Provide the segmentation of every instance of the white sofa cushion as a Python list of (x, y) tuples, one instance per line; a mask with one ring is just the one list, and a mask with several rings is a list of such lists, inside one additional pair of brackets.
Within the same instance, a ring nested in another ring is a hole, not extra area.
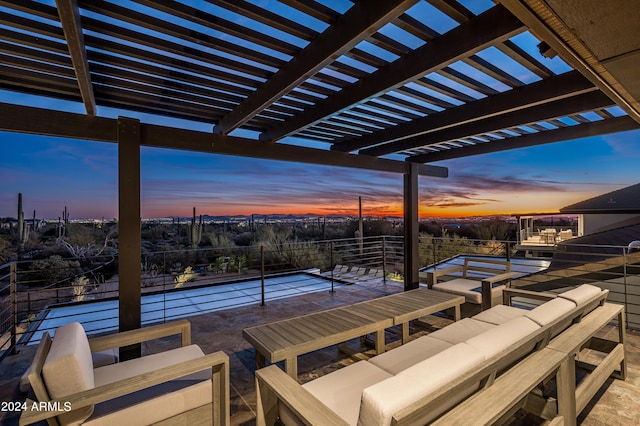
[[(52, 399), (62, 399), (66, 396), (94, 388), (93, 363), (89, 343), (82, 325), (76, 321), (56, 328), (52, 344), (42, 369), (43, 378), (49, 394)], [(92, 414), (94, 407), (89, 406), (57, 416), (59, 421), (62, 425), (79, 425)]]
[(96, 368), (116, 363), (119, 361), (119, 348), (109, 349), (104, 351), (98, 352), (94, 352), (92, 355), (93, 367)]
[[(368, 387), (391, 377), (391, 374), (366, 361), (360, 361), (320, 377), (304, 384), (303, 387), (321, 401), (350, 425), (357, 425), (361, 396), (364, 389)], [(302, 424), (284, 404), (280, 404), (279, 409), (280, 420), (287, 426)]]
[[(464, 278), (455, 278), (455, 279), (445, 282), (434, 284), (433, 289), (453, 294), (465, 296), (465, 302), (475, 304), (482, 304), (482, 295), (481, 282), (477, 280), (473, 280)], [(504, 285), (500, 284), (494, 284), (491, 291), (492, 299), (501, 295)]]
[[(94, 368), (115, 363), (119, 361), (119, 352), (117, 348), (92, 353), (92, 359)], [(21, 392), (26, 393), (31, 389), (31, 386), (28, 377), (29, 370), (28, 368), (21, 377), (19, 387)]]
[[(86, 420), (85, 425), (142, 425), (154, 423), (203, 405), (211, 403), (213, 390), (211, 381), (212, 373), (210, 368), (199, 372), (96, 405), (92, 416)], [(95, 385), (100, 386), (148, 372), (160, 369), (204, 356), (202, 351), (196, 344), (171, 350), (101, 367), (94, 370), (95, 376)]]
[[(481, 364), (485, 360), (482, 355), (465, 343), (453, 346), (411, 367), (392, 377), (368, 387), (362, 393), (362, 398), (358, 420), (358, 426), (389, 426), (393, 414), (424, 397), (429, 395), (447, 385), (457, 377)], [(420, 419), (427, 423), (463, 399), (476, 388), (469, 388), (467, 395), (463, 392), (457, 395), (460, 399), (451, 399), (434, 410), (433, 417)]]
[(470, 338), (480, 334), (488, 330), (496, 327), (497, 326), (486, 322), (480, 321), (470, 318), (465, 318), (430, 334), (429, 337), (441, 340), (449, 343), (453, 345), (463, 342)]
[(475, 320), (487, 322), (491, 324), (498, 325), (502, 324), (510, 320), (523, 316), (527, 313), (527, 310), (505, 305), (497, 305), (472, 317)]
[(569, 300), (573, 302), (578, 306), (585, 303), (601, 294), (602, 290), (598, 287), (588, 284), (584, 284), (576, 288), (565, 292), (560, 294), (559, 297), (565, 299)]
[(379, 355), (373, 357), (368, 361), (378, 367), (394, 375), (454, 345), (448, 342), (428, 336), (423, 336)]
[(545, 326), (575, 308), (576, 304), (573, 302), (563, 298), (555, 298), (555, 299), (548, 301), (525, 314), (526, 317), (532, 320), (541, 326)]
[(467, 344), (483, 355), (488, 359), (504, 351), (520, 340), (541, 328), (537, 323), (526, 317), (519, 317), (506, 322), (496, 327), (466, 341)]

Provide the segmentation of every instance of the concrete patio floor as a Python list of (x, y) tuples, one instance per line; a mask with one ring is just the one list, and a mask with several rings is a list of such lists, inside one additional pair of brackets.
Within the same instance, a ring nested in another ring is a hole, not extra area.
[[(230, 359), (231, 401), (231, 425), (254, 425), (256, 401), (254, 376), (255, 370), (255, 353), (251, 345), (242, 338), (242, 328), (336, 307), (402, 291), (402, 284), (389, 281), (384, 285), (380, 279), (347, 286), (337, 287), (335, 293), (319, 292), (266, 302), (266, 306), (252, 305), (189, 317), (192, 327), (192, 342), (201, 346), (205, 354), (221, 350), (228, 354)], [(628, 329), (627, 338), (628, 377), (626, 381), (609, 380), (579, 418), (579, 424), (589, 426), (612, 425), (640, 425), (640, 332)], [(19, 379), (30, 363), (35, 347), (20, 347), (20, 353), (6, 358), (0, 364), (0, 401), (20, 401), (27, 397), (18, 390)], [(304, 382), (354, 362), (336, 347), (337, 345), (299, 357), (300, 380)], [(167, 338), (144, 345), (143, 349), (145, 353), (159, 352), (179, 345), (178, 338)], [(13, 425), (18, 423), (19, 413), (0, 412), (1, 424)], [(392, 328), (387, 331), (386, 339), (389, 347), (398, 345), (399, 329)], [(373, 350), (358, 339), (347, 343), (351, 348), (372, 355)], [(450, 320), (438, 317), (428, 317), (425, 323), (436, 328), (446, 325)], [(525, 416), (516, 416), (510, 424), (525, 425), (532, 424), (532, 420)], [(412, 326), (412, 333), (419, 335), (429, 332), (423, 327)], [(617, 332), (612, 329), (603, 331), (611, 334)]]

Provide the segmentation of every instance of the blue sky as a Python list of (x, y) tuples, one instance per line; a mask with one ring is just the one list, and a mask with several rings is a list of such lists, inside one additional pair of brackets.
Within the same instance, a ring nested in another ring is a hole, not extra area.
[[(143, 147), (141, 154), (142, 217), (189, 216), (194, 205), (200, 213), (216, 215), (286, 213), (355, 214), (358, 196), (362, 196), (365, 214), (396, 215), (401, 213), (402, 177), (394, 174), (188, 152)], [(428, 216), (456, 216), (527, 212), (551, 212), (575, 202), (638, 182), (638, 166), (640, 159), (640, 130), (441, 162), (436, 164), (449, 167), (450, 178), (442, 179), (420, 177), (420, 212)], [(66, 205), (73, 218), (100, 217), (117, 218), (117, 148), (115, 144), (0, 132), (0, 148), (4, 154), (0, 169), (0, 216), (16, 216), (17, 193), (22, 192), (25, 215), (30, 218), (35, 208), (38, 217), (57, 218)]]
[[(189, 216), (194, 205), (202, 213), (217, 215), (283, 213), (356, 214), (358, 196), (362, 196), (365, 214), (401, 215), (402, 176), (375, 172), (148, 148), (143, 148), (141, 157), (142, 217)], [(449, 168), (449, 179), (420, 178), (420, 211), (422, 216), (457, 216), (556, 211), (562, 207), (593, 196), (637, 183), (640, 154), (640, 130), (436, 163)], [(17, 193), (23, 193), (25, 216), (30, 217), (36, 209), (37, 217), (58, 218), (66, 205), (73, 218), (99, 217), (112, 218), (117, 217), (117, 146), (113, 144), (0, 132), (0, 148), (3, 154), (0, 164), (0, 216), (16, 216)], [(0, 101), (81, 113), (85, 110), (81, 104), (0, 91)], [(307, 42), (207, 3), (202, 3), (208, 11), (302, 48)], [(506, 70), (525, 84), (541, 79), (495, 48), (482, 50), (477, 55)], [(442, 34), (457, 24), (425, 2), (419, 2), (406, 13)], [(138, 118), (143, 122), (178, 126), (210, 132), (213, 124), (186, 122), (99, 107), (97, 115), (114, 118), (120, 115)], [(542, 58), (536, 48), (538, 40), (525, 31), (511, 40), (558, 74), (570, 69), (562, 60)], [(265, 0), (250, 0), (256, 4), (290, 15), (292, 19), (320, 33), (327, 25), (281, 3)], [(290, 59), (265, 47), (195, 25), (192, 29), (286, 60)], [(454, 70), (470, 74), (498, 92), (509, 90), (506, 85), (479, 72), (460, 61), (451, 65)], [(379, 31), (415, 49), (425, 42), (390, 24)], [(426, 76), (476, 98), (486, 96), (435, 73)], [(365, 41), (357, 47), (388, 61), (396, 60), (395, 55)], [(491, 0), (460, 0), (477, 15), (495, 4)], [(353, 4), (346, 0), (321, 0), (341, 13)], [(410, 88), (423, 91), (457, 105), (462, 102), (410, 83)], [(328, 147), (320, 143), (286, 139), (280, 142)], [(364, 69), (365, 65), (345, 56), (339, 60)], [(143, 5), (127, 2), (128, 7), (148, 10)], [(247, 132), (235, 131), (236, 136), (255, 137)], [(230, 59), (239, 60), (230, 53), (215, 52)], [(177, 25), (192, 25), (181, 21)]]

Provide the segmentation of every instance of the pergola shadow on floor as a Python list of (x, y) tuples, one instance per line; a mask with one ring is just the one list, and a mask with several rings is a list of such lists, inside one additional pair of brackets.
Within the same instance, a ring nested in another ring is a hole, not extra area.
[[(260, 324), (349, 304), (403, 291), (403, 284), (389, 281), (386, 285), (381, 282), (358, 283), (340, 288), (334, 292), (320, 292), (271, 301), (266, 306), (254, 305), (190, 317), (193, 342), (198, 344), (206, 354), (221, 350), (230, 356), (231, 400), (231, 425), (255, 425), (256, 394), (255, 389), (255, 352), (249, 343), (242, 338), (242, 329)], [(635, 426), (640, 415), (640, 407), (637, 403), (637, 390), (640, 385), (640, 331), (629, 330), (627, 336), (628, 377), (625, 381), (613, 380), (606, 384), (579, 418), (579, 424), (586, 426), (612, 425)], [(355, 362), (334, 346), (299, 357), (299, 379), (304, 382)], [(20, 354), (6, 358), (0, 366), (0, 401), (20, 401), (25, 399), (26, 395), (18, 393), (18, 381), (32, 359), (34, 346), (22, 347)], [(143, 353), (156, 353), (179, 345), (178, 338), (166, 338), (143, 346)], [(348, 342), (349, 348), (373, 356), (375, 351), (368, 343), (356, 339)], [(400, 330), (395, 327), (387, 330), (386, 339), (388, 348), (399, 344)], [(425, 319), (429, 327), (438, 328), (450, 323), (450, 319), (431, 315)], [(516, 414), (509, 424), (518, 426), (535, 424), (532, 419), (523, 414)], [(12, 425), (18, 422), (18, 413), (2, 413), (2, 424)], [(430, 332), (429, 328), (411, 326), (411, 332), (417, 336)], [(613, 328), (604, 332), (618, 333)]]

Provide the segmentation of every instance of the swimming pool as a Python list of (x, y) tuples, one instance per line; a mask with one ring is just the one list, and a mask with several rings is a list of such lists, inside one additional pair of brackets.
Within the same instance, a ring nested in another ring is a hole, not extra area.
[[(143, 325), (167, 321), (220, 310), (261, 303), (262, 299), (262, 280), (258, 278), (208, 286), (170, 290), (165, 292), (141, 295), (141, 320)], [(88, 334), (118, 331), (119, 301), (115, 300), (77, 303), (51, 307), (41, 312), (36, 321), (33, 322), (23, 337), (27, 344), (34, 344), (38, 342), (45, 331), (51, 331), (64, 324), (75, 321), (81, 322)], [(265, 276), (265, 300), (267, 301), (331, 289), (331, 280), (317, 274), (313, 272), (305, 271), (285, 274)], [(338, 281), (334, 281), (335, 286), (341, 285)]]

